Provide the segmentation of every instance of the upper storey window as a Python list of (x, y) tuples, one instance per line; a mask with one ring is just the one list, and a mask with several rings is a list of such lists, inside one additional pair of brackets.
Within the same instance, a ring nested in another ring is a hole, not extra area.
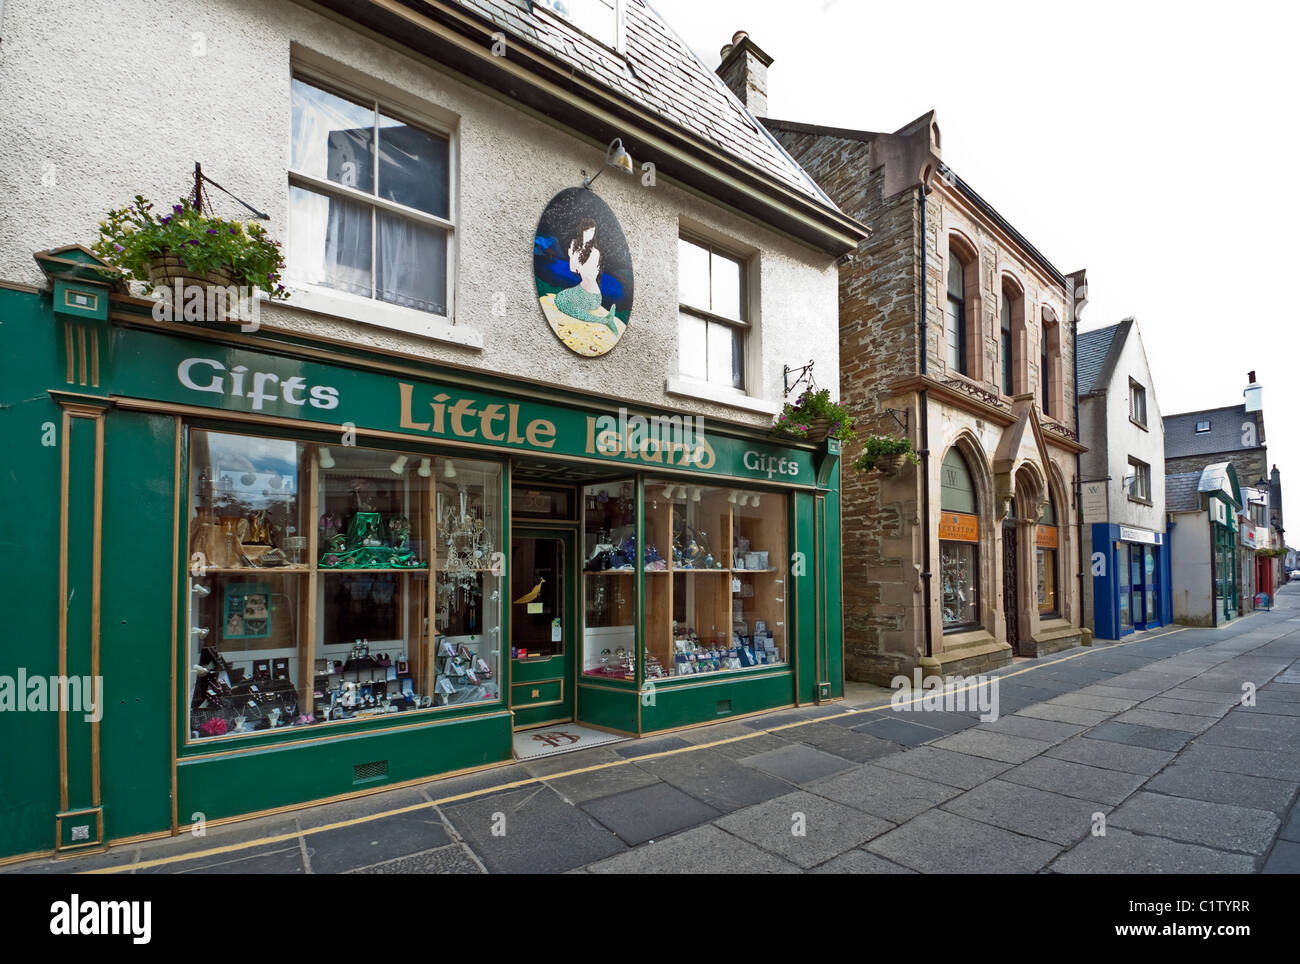
[(449, 242), (453, 231), (451, 189), (451, 144), (449, 135), (399, 118), (374, 99), (336, 93), (298, 76), (292, 80), (292, 133), (290, 181), (290, 220), (287, 250), (288, 274), (293, 281), (442, 316), (449, 316)]

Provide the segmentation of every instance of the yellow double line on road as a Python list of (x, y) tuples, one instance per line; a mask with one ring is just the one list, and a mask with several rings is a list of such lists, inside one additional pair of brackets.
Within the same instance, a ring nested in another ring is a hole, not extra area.
[[(708, 749), (800, 727), (887, 709), (911, 706), (938, 692), (957, 694), (977, 689), (982, 683), (973, 683), (950, 690), (934, 690), (908, 700), (849, 709), (844, 712), (781, 724), (745, 734), (691, 746), (657, 752), (505, 783), (406, 806), (282, 834), (270, 835), (252, 840), (118, 866), (85, 871), (89, 874), (114, 874), (186, 862), (294, 840), (314, 834), (340, 829), (475, 798), (486, 794), (515, 789), (635, 763)], [(1001, 680), (1044, 669), (1098, 652), (1141, 643), (1185, 631), (1188, 627), (1181, 627), (1156, 635), (1090, 648), (994, 677)]]

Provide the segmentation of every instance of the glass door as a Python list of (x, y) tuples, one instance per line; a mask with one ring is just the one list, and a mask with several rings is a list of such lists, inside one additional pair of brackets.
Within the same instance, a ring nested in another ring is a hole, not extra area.
[(1121, 634), (1127, 633), (1133, 629), (1133, 614), (1131, 610), (1131, 584), (1128, 546), (1119, 542), (1118, 562), (1116, 569), (1118, 580), (1118, 596)]
[(1143, 561), (1143, 547), (1139, 545), (1131, 545), (1127, 547), (1131, 566), (1131, 611), (1133, 626), (1138, 629), (1145, 629), (1147, 622), (1145, 576)]
[(574, 597), (576, 581), (571, 571), (574, 561), (574, 536), (568, 531), (520, 528), (514, 532), (511, 543), (510, 638), (512, 666), (511, 685), (511, 706), (515, 714), (516, 729), (572, 720), (574, 668), (573, 617), (576, 607)]

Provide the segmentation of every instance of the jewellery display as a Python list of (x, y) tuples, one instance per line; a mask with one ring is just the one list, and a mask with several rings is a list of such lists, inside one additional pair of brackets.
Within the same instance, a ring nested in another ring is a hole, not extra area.
[[(190, 556), (185, 559), (187, 664), (191, 687), (186, 730), (192, 741), (501, 699), (500, 671), (501, 573), (492, 570), (499, 541), (502, 464), (457, 459), (455, 473), (450, 461), (406, 460), (384, 451), (343, 445), (328, 452), (306, 442), (189, 429)], [(434, 656), (443, 639), (450, 641), (451, 665)]]
[[(651, 480), (644, 482), (645, 492), (664, 496), (647, 499), (644, 509), (643, 535), (645, 679), (655, 677), (654, 665), (670, 678), (785, 664), (785, 575), (787, 503), (782, 499), (725, 487), (688, 485)], [(650, 547), (667, 544), (669, 551), (659, 564), (651, 565)]]

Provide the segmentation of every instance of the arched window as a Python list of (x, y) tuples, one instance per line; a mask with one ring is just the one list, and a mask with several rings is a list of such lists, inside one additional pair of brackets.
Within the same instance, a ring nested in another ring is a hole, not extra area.
[(947, 312), (945, 333), (946, 337), (946, 363), (949, 370), (967, 374), (967, 359), (966, 344), (967, 336), (966, 266), (950, 244), (947, 278)]
[(1040, 615), (1055, 615), (1059, 613), (1058, 591), (1059, 585), (1058, 563), (1059, 541), (1059, 530), (1054, 502), (1049, 493), (1042, 520), (1038, 526), (1036, 536), (1038, 592), (1038, 606)]
[(1040, 362), (1040, 378), (1043, 414), (1050, 417), (1060, 420), (1063, 414), (1062, 408), (1060, 326), (1054, 313), (1045, 307), (1042, 314), (1042, 332), (1040, 338), (1041, 353)]
[(979, 620), (979, 520), (977, 496), (971, 472), (962, 454), (954, 447), (949, 450), (941, 465), (941, 509), (939, 529), (941, 600), (943, 629), (946, 633), (975, 627)]
[(1013, 313), (1013, 306), (1017, 298), (1017, 294), (1004, 284), (1002, 291), (1000, 319), (1001, 373), (1001, 390), (1003, 395), (1010, 396), (1015, 395)]

